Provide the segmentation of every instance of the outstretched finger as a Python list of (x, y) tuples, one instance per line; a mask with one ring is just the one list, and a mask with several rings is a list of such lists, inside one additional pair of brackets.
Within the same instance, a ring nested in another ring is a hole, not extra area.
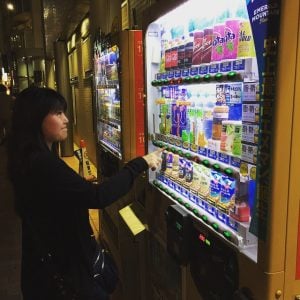
[(166, 147), (162, 147), (164, 148), (160, 148), (153, 152), (157, 153), (155, 154), (159, 154), (162, 153), (165, 149), (166, 151)]

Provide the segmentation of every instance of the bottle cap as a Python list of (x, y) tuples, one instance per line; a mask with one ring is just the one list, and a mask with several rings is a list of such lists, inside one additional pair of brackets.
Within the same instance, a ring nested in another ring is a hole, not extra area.
[(201, 81), (201, 79), (200, 75), (197, 75), (193, 77), (193, 81), (197, 82)]
[(232, 80), (236, 78), (237, 77), (237, 73), (234, 71), (230, 71), (227, 75), (228, 80)]
[(205, 76), (204, 74), (203, 80), (206, 81), (210, 81), (211, 77), (211, 75), (210, 74), (206, 74)]
[(192, 155), (189, 153), (185, 153), (185, 157), (189, 159), (191, 159)]
[(220, 165), (216, 163), (214, 164), (213, 165), (214, 170), (219, 171), (220, 169)]
[(217, 73), (215, 76), (215, 80), (220, 81), (218, 80), (222, 80), (223, 76), (223, 74), (221, 73)]
[(229, 176), (233, 176), (233, 170), (230, 168), (226, 168), (224, 171), (225, 174)]
[(202, 162), (202, 164), (206, 166), (207, 167), (211, 166), (210, 165), (209, 161), (206, 159), (205, 158)]
[(80, 146), (81, 148), (85, 148), (86, 146), (86, 144), (84, 140), (82, 140), (84, 139), (80, 140)]
[(184, 206), (189, 209), (190, 209), (190, 204), (189, 203), (185, 203)]
[(193, 160), (195, 161), (193, 162), (200, 163), (201, 163), (201, 161), (200, 157), (196, 156), (194, 156)]
[(177, 79), (177, 84), (181, 84), (183, 80), (181, 77)]
[(197, 209), (193, 209), (193, 213), (197, 216), (199, 216), (199, 211)]

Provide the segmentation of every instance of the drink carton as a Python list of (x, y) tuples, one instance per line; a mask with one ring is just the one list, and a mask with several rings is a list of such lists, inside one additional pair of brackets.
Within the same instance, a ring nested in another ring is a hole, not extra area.
[(200, 196), (204, 198), (205, 200), (208, 197), (210, 189), (210, 176), (211, 174), (210, 169), (208, 166), (204, 165), (205, 161), (204, 161), (202, 165), (200, 165), (200, 183), (198, 192)]
[(238, 58), (243, 58), (254, 57), (256, 56), (254, 43), (251, 26), (249, 20), (244, 20), (240, 22), (239, 40), (238, 51)]
[(220, 197), (218, 202), (217, 203), (217, 207), (221, 210), (227, 213), (229, 213), (230, 208), (234, 206), (235, 200), (235, 193), (236, 183), (235, 179), (227, 175), (223, 174), (221, 177), (221, 182)]
[(174, 152), (173, 157), (172, 172), (171, 177), (176, 181), (178, 179), (179, 173), (179, 155), (175, 153)]
[(192, 185), (193, 177), (193, 162), (188, 160), (186, 162), (186, 168), (185, 181), (184, 185), (187, 187), (190, 187), (191, 183)]
[(174, 135), (180, 137), (182, 136), (182, 131), (186, 129), (187, 124), (186, 107), (185, 105), (180, 105), (172, 104), (172, 128), (171, 132), (173, 136)]
[(167, 176), (171, 176), (172, 172), (173, 164), (173, 154), (172, 152), (168, 152), (167, 154), (166, 161), (166, 168), (165, 175)]
[(172, 66), (171, 64), (172, 60), (172, 52), (171, 54), (172, 49), (172, 45), (171, 41), (167, 43), (165, 51), (165, 70), (170, 70)]
[(240, 27), (240, 20), (236, 19), (230, 19), (225, 22), (224, 37), (224, 59), (236, 59), (238, 54), (239, 33)]
[(171, 56), (171, 60), (170, 65), (171, 69), (176, 69), (178, 66), (178, 49), (179, 41), (180, 40), (176, 39), (172, 41)]
[(177, 62), (178, 68), (183, 68), (184, 66), (185, 50), (185, 41), (183, 36), (179, 41), (178, 50), (178, 64)]
[(216, 24), (213, 29), (212, 49), (211, 56), (211, 61), (214, 62), (219, 61), (223, 59), (224, 51), (224, 33), (225, 25), (223, 24)]
[(193, 33), (189, 33), (189, 35), (186, 40), (185, 46), (184, 61), (184, 66), (186, 67), (190, 67), (192, 65), (193, 49), (193, 41), (194, 41), (193, 37)]
[(240, 156), (241, 154), (241, 150), (242, 128), (242, 122), (240, 121), (235, 121), (229, 120), (231, 121), (222, 121), (221, 145), (221, 150), (230, 154), (232, 154)]
[(197, 31), (195, 32), (194, 33), (194, 39), (193, 50), (192, 63), (193, 65), (197, 65), (201, 64), (201, 55), (202, 45), (203, 41), (204, 33), (203, 31)]
[(212, 42), (213, 34), (213, 28), (205, 28), (204, 31), (203, 40), (201, 50), (201, 63), (210, 63), (211, 61)]
[(186, 173), (186, 161), (183, 157), (179, 157), (179, 164), (178, 179), (179, 182), (183, 181), (185, 177)]
[(215, 169), (211, 169), (210, 183), (210, 187), (208, 199), (209, 202), (214, 205), (219, 202), (221, 193), (221, 181), (222, 175), (219, 171)]
[(161, 169), (160, 168), (161, 173), (164, 173), (166, 171), (167, 165), (167, 153), (168, 153), (167, 151), (163, 151), (161, 157), (162, 158)]
[(196, 194), (198, 193), (200, 187), (201, 177), (201, 165), (197, 164), (198, 163), (193, 163), (193, 179), (190, 188), (190, 190)]

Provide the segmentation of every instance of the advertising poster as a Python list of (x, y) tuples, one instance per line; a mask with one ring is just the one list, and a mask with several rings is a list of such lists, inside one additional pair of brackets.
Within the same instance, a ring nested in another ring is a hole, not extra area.
[(259, 238), (265, 240), (266, 238), (268, 214), (270, 203), (270, 197), (272, 166), (271, 161), (272, 139), (273, 113), (275, 104), (276, 76), (276, 65), (279, 40), (280, 0), (275, 0), (271, 1), (265, 0), (247, 0), (247, 8), (252, 29), (257, 57), (259, 77), (259, 91), (261, 112), (263, 113), (260, 118), (260, 122), (261, 134), (259, 138), (258, 155), (259, 160), (257, 164), (257, 191), (255, 200), (254, 211), (251, 222), (250, 231)]

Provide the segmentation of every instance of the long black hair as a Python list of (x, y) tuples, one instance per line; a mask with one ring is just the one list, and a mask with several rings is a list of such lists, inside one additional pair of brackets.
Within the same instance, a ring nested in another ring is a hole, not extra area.
[[(42, 123), (45, 117), (50, 113), (60, 111), (66, 111), (67, 105), (66, 101), (63, 96), (54, 90), (49, 88), (30, 87), (23, 90), (16, 98), (13, 110), (11, 131), (8, 140), (8, 172), (13, 183), (24, 175), (32, 160), (37, 152), (45, 151), (49, 151), (43, 136), (42, 129)], [(55, 151), (54, 147), (52, 150)]]

